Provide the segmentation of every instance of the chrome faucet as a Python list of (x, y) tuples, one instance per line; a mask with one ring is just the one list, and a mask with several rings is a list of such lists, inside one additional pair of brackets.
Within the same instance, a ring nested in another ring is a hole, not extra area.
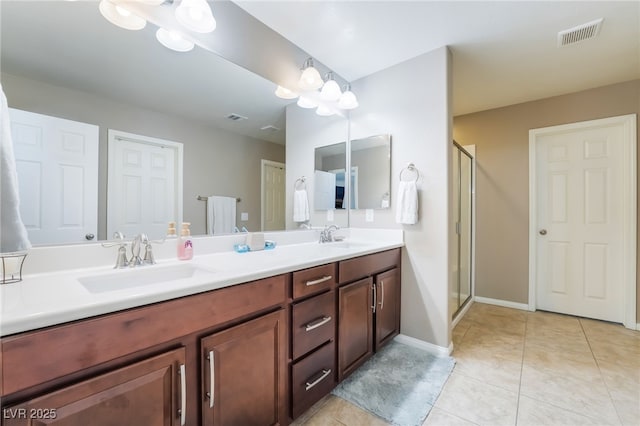
[[(154, 257), (152, 249), (151, 242), (146, 234), (142, 233), (135, 236), (131, 243), (131, 258), (127, 259), (127, 246), (128, 242), (120, 231), (116, 231), (113, 236), (114, 242), (101, 243), (103, 247), (112, 247), (117, 245), (119, 246), (115, 265), (113, 269), (123, 269), (129, 267), (135, 267), (145, 265), (152, 265), (156, 263)], [(141, 246), (145, 245), (144, 258), (141, 257)]]
[(154, 257), (152, 249), (151, 242), (148, 238), (146, 234), (141, 234), (143, 235), (142, 242), (145, 246), (145, 251), (143, 261), (143, 263), (148, 265), (152, 265), (156, 263)]
[(124, 235), (120, 231), (116, 231), (113, 236), (114, 240), (118, 241), (114, 244), (103, 244), (102, 243), (103, 247), (111, 247), (115, 245), (119, 245), (117, 257), (116, 262), (114, 269), (118, 269), (127, 268), (129, 265), (127, 258), (126, 242), (124, 240)]
[(139, 266), (143, 264), (142, 259), (140, 256), (141, 246), (143, 239), (147, 239), (146, 234), (137, 234), (134, 238), (131, 244), (131, 248), (132, 256), (129, 262), (130, 267), (134, 267)]
[(334, 237), (333, 233), (340, 228), (336, 225), (329, 225), (324, 228), (320, 233), (320, 237), (319, 242), (322, 243), (332, 242), (334, 241)]

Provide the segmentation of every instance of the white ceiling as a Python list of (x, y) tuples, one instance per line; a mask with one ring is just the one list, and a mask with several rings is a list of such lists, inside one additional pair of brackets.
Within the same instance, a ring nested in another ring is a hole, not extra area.
[[(239, 6), (347, 79), (352, 81), (445, 45), (450, 46), (453, 54), (453, 80), (454, 114), (458, 115), (640, 78), (640, 2), (586, 1), (499, 1), (495, 2), (477, 1), (289, 1), (285, 2), (235, 0)], [(604, 25), (598, 38), (561, 48), (557, 47), (557, 32), (598, 18), (604, 18)]]

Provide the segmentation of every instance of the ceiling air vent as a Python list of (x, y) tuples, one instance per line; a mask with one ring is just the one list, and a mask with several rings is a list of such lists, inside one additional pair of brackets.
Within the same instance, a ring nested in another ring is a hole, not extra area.
[(261, 127), (260, 130), (268, 131), (273, 132), (279, 131), (280, 129), (272, 125), (268, 125)]
[(232, 113), (233, 114), (229, 114), (226, 118), (233, 121), (247, 120), (248, 119), (247, 117)]
[(603, 22), (603, 18), (602, 18), (565, 30), (558, 32), (558, 47), (562, 47), (574, 44), (586, 40), (594, 38), (599, 34)]

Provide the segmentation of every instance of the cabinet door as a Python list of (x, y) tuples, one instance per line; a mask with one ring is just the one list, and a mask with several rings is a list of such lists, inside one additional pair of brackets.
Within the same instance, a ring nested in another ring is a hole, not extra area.
[(33, 425), (77, 426), (81, 425), (104, 426), (168, 426), (184, 424), (184, 400), (186, 403), (184, 367), (185, 363), (185, 348), (180, 348), (74, 385), (26, 402), (18, 406), (3, 409), (4, 426)]
[(376, 290), (376, 295), (375, 299), (376, 303), (375, 316), (375, 350), (378, 350), (399, 333), (400, 319), (400, 281), (397, 274), (397, 268), (375, 276)]
[(285, 310), (280, 310), (201, 339), (202, 354), (203, 390), (204, 397), (202, 401), (203, 417), (203, 425), (232, 426), (262, 426), (283, 424), (286, 416), (285, 388), (286, 350), (287, 346), (285, 316)]
[(373, 352), (373, 316), (372, 306), (373, 302), (372, 289), (373, 278), (369, 277), (356, 282), (339, 288), (338, 363), (339, 381), (341, 381), (371, 356)]

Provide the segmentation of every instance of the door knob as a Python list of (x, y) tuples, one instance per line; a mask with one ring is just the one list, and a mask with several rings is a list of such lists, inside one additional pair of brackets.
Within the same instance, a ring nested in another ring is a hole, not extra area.
[(85, 235), (85, 239), (91, 241), (89, 240), (93, 240), (95, 236), (94, 235), (94, 234), (89, 233)]
[(547, 230), (545, 229), (543, 229), (539, 231), (539, 234), (544, 236), (545, 235), (547, 234)]

